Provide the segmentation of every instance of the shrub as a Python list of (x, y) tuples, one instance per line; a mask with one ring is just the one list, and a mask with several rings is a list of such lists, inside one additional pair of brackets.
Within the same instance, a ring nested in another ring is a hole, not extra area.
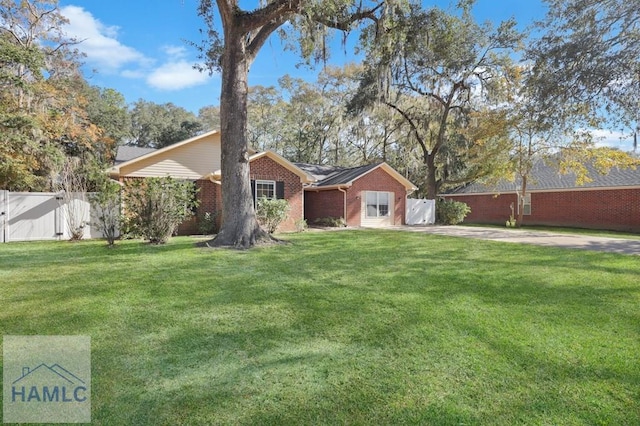
[(74, 241), (82, 239), (84, 235), (86, 222), (89, 211), (88, 205), (86, 202), (86, 196), (89, 184), (87, 173), (80, 158), (76, 157), (68, 157), (63, 162), (52, 186), (54, 190), (60, 194), (58, 198), (61, 207), (64, 209), (64, 215), (67, 226), (70, 233), (70, 240)]
[(178, 180), (167, 177), (130, 180), (126, 183), (124, 194), (125, 218), (128, 231), (147, 240), (153, 244), (164, 244), (175, 231), (180, 223), (193, 214), (193, 209), (198, 203), (195, 196), (196, 192), (195, 185), (191, 182)]
[(464, 219), (471, 211), (470, 207), (465, 203), (451, 200), (440, 199), (436, 203), (436, 212), (437, 222), (446, 225), (455, 225), (464, 221)]
[(303, 232), (308, 229), (308, 225), (306, 219), (297, 219), (295, 223), (296, 232)]
[(275, 232), (280, 223), (286, 219), (289, 209), (289, 205), (286, 199), (276, 199), (260, 198), (257, 203), (256, 213), (259, 223), (271, 234)]
[(109, 246), (113, 246), (121, 226), (122, 219), (121, 212), (121, 189), (119, 183), (106, 178), (96, 183), (96, 192), (90, 194), (89, 198), (95, 210), (96, 228), (100, 230), (106, 239)]
[(198, 227), (201, 234), (206, 235), (210, 235), (218, 233), (217, 224), (217, 219), (219, 215), (219, 212), (204, 212), (203, 214), (199, 215), (198, 220)]
[(314, 220), (314, 224), (318, 226), (331, 227), (346, 227), (346, 223), (343, 217), (336, 218), (334, 217), (326, 217), (324, 218), (319, 218)]

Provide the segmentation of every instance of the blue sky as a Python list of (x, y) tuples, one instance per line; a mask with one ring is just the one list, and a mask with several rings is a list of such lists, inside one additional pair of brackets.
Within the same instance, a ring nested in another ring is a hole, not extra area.
[[(191, 68), (197, 59), (197, 51), (184, 40), (200, 41), (198, 29), (205, 27), (197, 12), (198, 0), (166, 0), (159, 2), (133, 0), (66, 0), (60, 2), (62, 12), (70, 21), (66, 32), (84, 41), (77, 47), (86, 54), (85, 74), (90, 83), (97, 86), (114, 88), (123, 94), (129, 103), (141, 98), (158, 103), (172, 102), (196, 113), (201, 106), (219, 104), (220, 78), (199, 73)], [(300, 61), (294, 52), (285, 52), (279, 39), (273, 38), (264, 46), (252, 68), (249, 77), (250, 85), (276, 85), (278, 78), (286, 74), (307, 79), (314, 79), (318, 70), (295, 66)], [(496, 22), (513, 16), (524, 25), (544, 16), (541, 0), (478, 0), (474, 10), (479, 20), (491, 20)], [(339, 65), (354, 58), (353, 51), (343, 49), (337, 46), (329, 60), (330, 64)], [(447, 7), (448, 0), (425, 1), (425, 5), (438, 4)], [(243, 1), (248, 5), (256, 2)]]
[[(209, 76), (191, 68), (197, 60), (197, 51), (185, 41), (200, 41), (199, 29), (205, 27), (197, 12), (198, 0), (164, 0), (160, 2), (136, 0), (60, 0), (61, 12), (70, 20), (66, 32), (84, 41), (77, 46), (85, 55), (85, 76), (92, 85), (117, 89), (130, 104), (141, 98), (158, 103), (171, 102), (196, 113), (203, 106), (219, 104), (220, 79), (217, 75)], [(285, 52), (279, 39), (272, 37), (264, 46), (252, 68), (249, 77), (249, 85), (276, 85), (278, 78), (286, 74), (305, 79), (314, 80), (318, 70), (295, 66), (300, 61), (294, 52)], [(477, 0), (473, 12), (479, 21), (492, 21), (497, 25), (500, 21), (514, 17), (522, 29), (544, 17), (546, 8), (542, 0)], [(353, 50), (341, 48), (337, 41), (328, 64), (337, 65), (354, 60)], [(452, 3), (448, 0), (424, 0), (424, 6), (436, 5), (446, 8)], [(257, 1), (240, 1), (243, 6), (258, 5)], [(604, 135), (618, 141), (618, 136)]]

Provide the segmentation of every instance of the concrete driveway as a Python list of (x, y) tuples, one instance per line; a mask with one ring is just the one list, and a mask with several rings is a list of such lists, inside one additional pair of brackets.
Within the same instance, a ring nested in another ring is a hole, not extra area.
[(602, 237), (583, 235), (574, 235), (540, 231), (476, 227), (458, 226), (395, 226), (390, 228), (411, 232), (418, 232), (449, 236), (481, 239), (486, 240), (559, 247), (583, 249), (597, 251), (627, 254), (640, 256), (640, 239), (629, 239)]

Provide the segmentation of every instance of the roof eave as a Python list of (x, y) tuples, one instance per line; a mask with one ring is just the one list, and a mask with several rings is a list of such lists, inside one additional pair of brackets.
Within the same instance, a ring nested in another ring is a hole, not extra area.
[(305, 191), (314, 192), (329, 190), (343, 189), (347, 189), (351, 187), (352, 186), (351, 182), (349, 183), (332, 185), (322, 186), (314, 186), (312, 185), (304, 188)]

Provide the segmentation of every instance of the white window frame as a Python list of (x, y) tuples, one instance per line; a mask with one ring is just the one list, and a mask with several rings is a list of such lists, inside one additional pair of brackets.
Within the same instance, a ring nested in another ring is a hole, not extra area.
[[(365, 191), (365, 218), (385, 218), (391, 216), (391, 206), (393, 197), (393, 193), (384, 191)], [(368, 203), (369, 194), (376, 194), (376, 205), (375, 203), (376, 211), (376, 215), (374, 216), (369, 214), (369, 201)], [(387, 215), (380, 215), (380, 194), (387, 194)]]
[(254, 190), (255, 196), (255, 200), (254, 200), (257, 204), (257, 202), (261, 197), (258, 193), (258, 185), (272, 185), (273, 195), (272, 197), (267, 197), (265, 198), (272, 199), (276, 199), (277, 197), (276, 181), (272, 180), (255, 180), (254, 183), (255, 186)]
[[(528, 193), (524, 196), (519, 196), (522, 201), (523, 215), (527, 216), (531, 215), (531, 193)], [(518, 213), (520, 213), (520, 207), (521, 203), (519, 201), (518, 206)]]

